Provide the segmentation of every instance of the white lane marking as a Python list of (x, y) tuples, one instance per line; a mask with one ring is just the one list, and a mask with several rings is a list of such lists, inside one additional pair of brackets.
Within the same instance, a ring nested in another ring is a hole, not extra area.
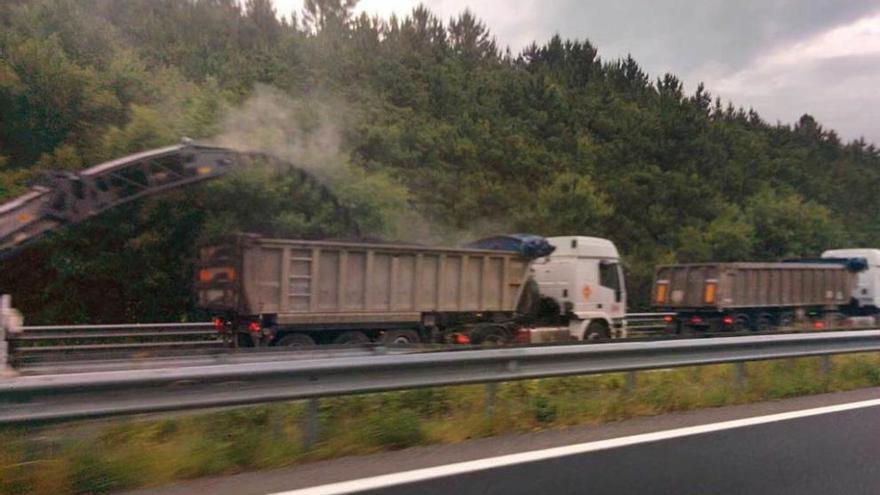
[(870, 400), (768, 415), (655, 432), (597, 441), (463, 462), (359, 479), (276, 493), (270, 495), (341, 495), (354, 493), (484, 470), (622, 447), (682, 437), (770, 423), (864, 408), (880, 406), (880, 399)]

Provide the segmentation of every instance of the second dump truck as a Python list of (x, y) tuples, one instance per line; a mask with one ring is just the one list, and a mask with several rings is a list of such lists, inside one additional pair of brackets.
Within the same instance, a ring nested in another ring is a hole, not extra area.
[(805, 324), (818, 328), (835, 325), (840, 322), (873, 324), (878, 310), (877, 289), (880, 278), (880, 251), (872, 249), (827, 250), (821, 258), (771, 263), (746, 263), (740, 262), (663, 265), (656, 268), (651, 304), (656, 310), (675, 312), (674, 316), (668, 316), (669, 329), (674, 332), (763, 331)]

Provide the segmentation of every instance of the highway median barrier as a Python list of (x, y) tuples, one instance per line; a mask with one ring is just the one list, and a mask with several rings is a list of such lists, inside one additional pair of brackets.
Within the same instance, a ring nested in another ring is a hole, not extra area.
[[(24, 493), (93, 493), (164, 484), (179, 480), (429, 444), (450, 443), (502, 434), (594, 424), (642, 416), (880, 386), (880, 330), (869, 330), (805, 335), (790, 335), (452, 351), (417, 354), (386, 354), (111, 371), (25, 376), (0, 380), (0, 495)], [(134, 414), (163, 413), (124, 419), (72, 422), (67, 420)], [(178, 410), (224, 408), (182, 415)]]
[[(442, 386), (486, 383), (569, 376), (641, 371), (691, 366), (736, 363), (736, 386), (743, 389), (747, 384), (744, 362), (880, 351), (880, 330), (855, 331), (708, 339), (505, 348), (401, 354), (393, 354), (283, 361), (276, 361), (28, 376), (0, 381), (0, 423), (28, 423), (143, 413), (244, 405)], [(638, 386), (632, 374), (627, 382), (630, 389)]]
[(880, 386), (880, 355), (873, 353), (831, 357), (827, 376), (822, 356), (749, 362), (748, 379), (738, 386), (736, 363), (634, 372), (639, 378), (632, 383), (627, 372), (494, 382), (491, 387), (480, 383), (320, 398), (182, 414), (151, 415), (110, 420), (0, 426), (0, 495), (25, 493), (58, 495), (103, 492), (161, 485), (179, 480), (260, 469), (429, 444), (451, 443), (496, 435), (605, 423), (629, 418), (876, 386)]

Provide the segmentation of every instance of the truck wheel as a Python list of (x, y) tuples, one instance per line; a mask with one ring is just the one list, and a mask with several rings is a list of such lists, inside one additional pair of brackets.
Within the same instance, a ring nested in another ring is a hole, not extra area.
[(236, 332), (235, 336), (236, 342), (237, 347), (255, 347), (254, 342), (250, 335), (243, 333)]
[(735, 332), (743, 332), (751, 330), (751, 323), (750, 318), (745, 314), (741, 313), (734, 316), (734, 323), (733, 328)]
[(275, 346), (279, 347), (302, 348), (308, 348), (313, 347), (317, 344), (309, 335), (300, 333), (292, 333), (286, 335), (276, 342)]
[(476, 328), (470, 332), (470, 338), (471, 344), (480, 345), (502, 345), (508, 343), (508, 334), (503, 328), (492, 326), (485, 327), (480, 327)]
[(362, 332), (358, 331), (349, 331), (341, 334), (335, 338), (333, 343), (339, 345), (360, 345), (369, 343), (370, 339)]
[(392, 330), (385, 332), (381, 342), (386, 345), (408, 345), (420, 343), (421, 339), (416, 331), (404, 329), (402, 330)]
[(786, 328), (793, 327), (795, 322), (795, 318), (793, 314), (789, 313), (783, 313), (779, 318), (779, 327)]
[(756, 321), (756, 330), (759, 332), (767, 332), (773, 330), (773, 320), (771, 315), (767, 313), (761, 313), (758, 317)]
[(603, 320), (597, 320), (591, 322), (588, 326), (583, 340), (593, 341), (602, 339), (602, 340), (611, 338), (608, 326)]

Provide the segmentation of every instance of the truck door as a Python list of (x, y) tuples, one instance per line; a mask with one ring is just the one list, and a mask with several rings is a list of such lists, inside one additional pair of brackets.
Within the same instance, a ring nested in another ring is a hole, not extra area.
[(602, 260), (599, 265), (599, 280), (602, 292), (605, 297), (600, 297), (602, 306), (600, 309), (608, 313), (611, 318), (621, 318), (625, 315), (626, 301), (626, 297), (623, 274), (621, 264), (615, 260)]

